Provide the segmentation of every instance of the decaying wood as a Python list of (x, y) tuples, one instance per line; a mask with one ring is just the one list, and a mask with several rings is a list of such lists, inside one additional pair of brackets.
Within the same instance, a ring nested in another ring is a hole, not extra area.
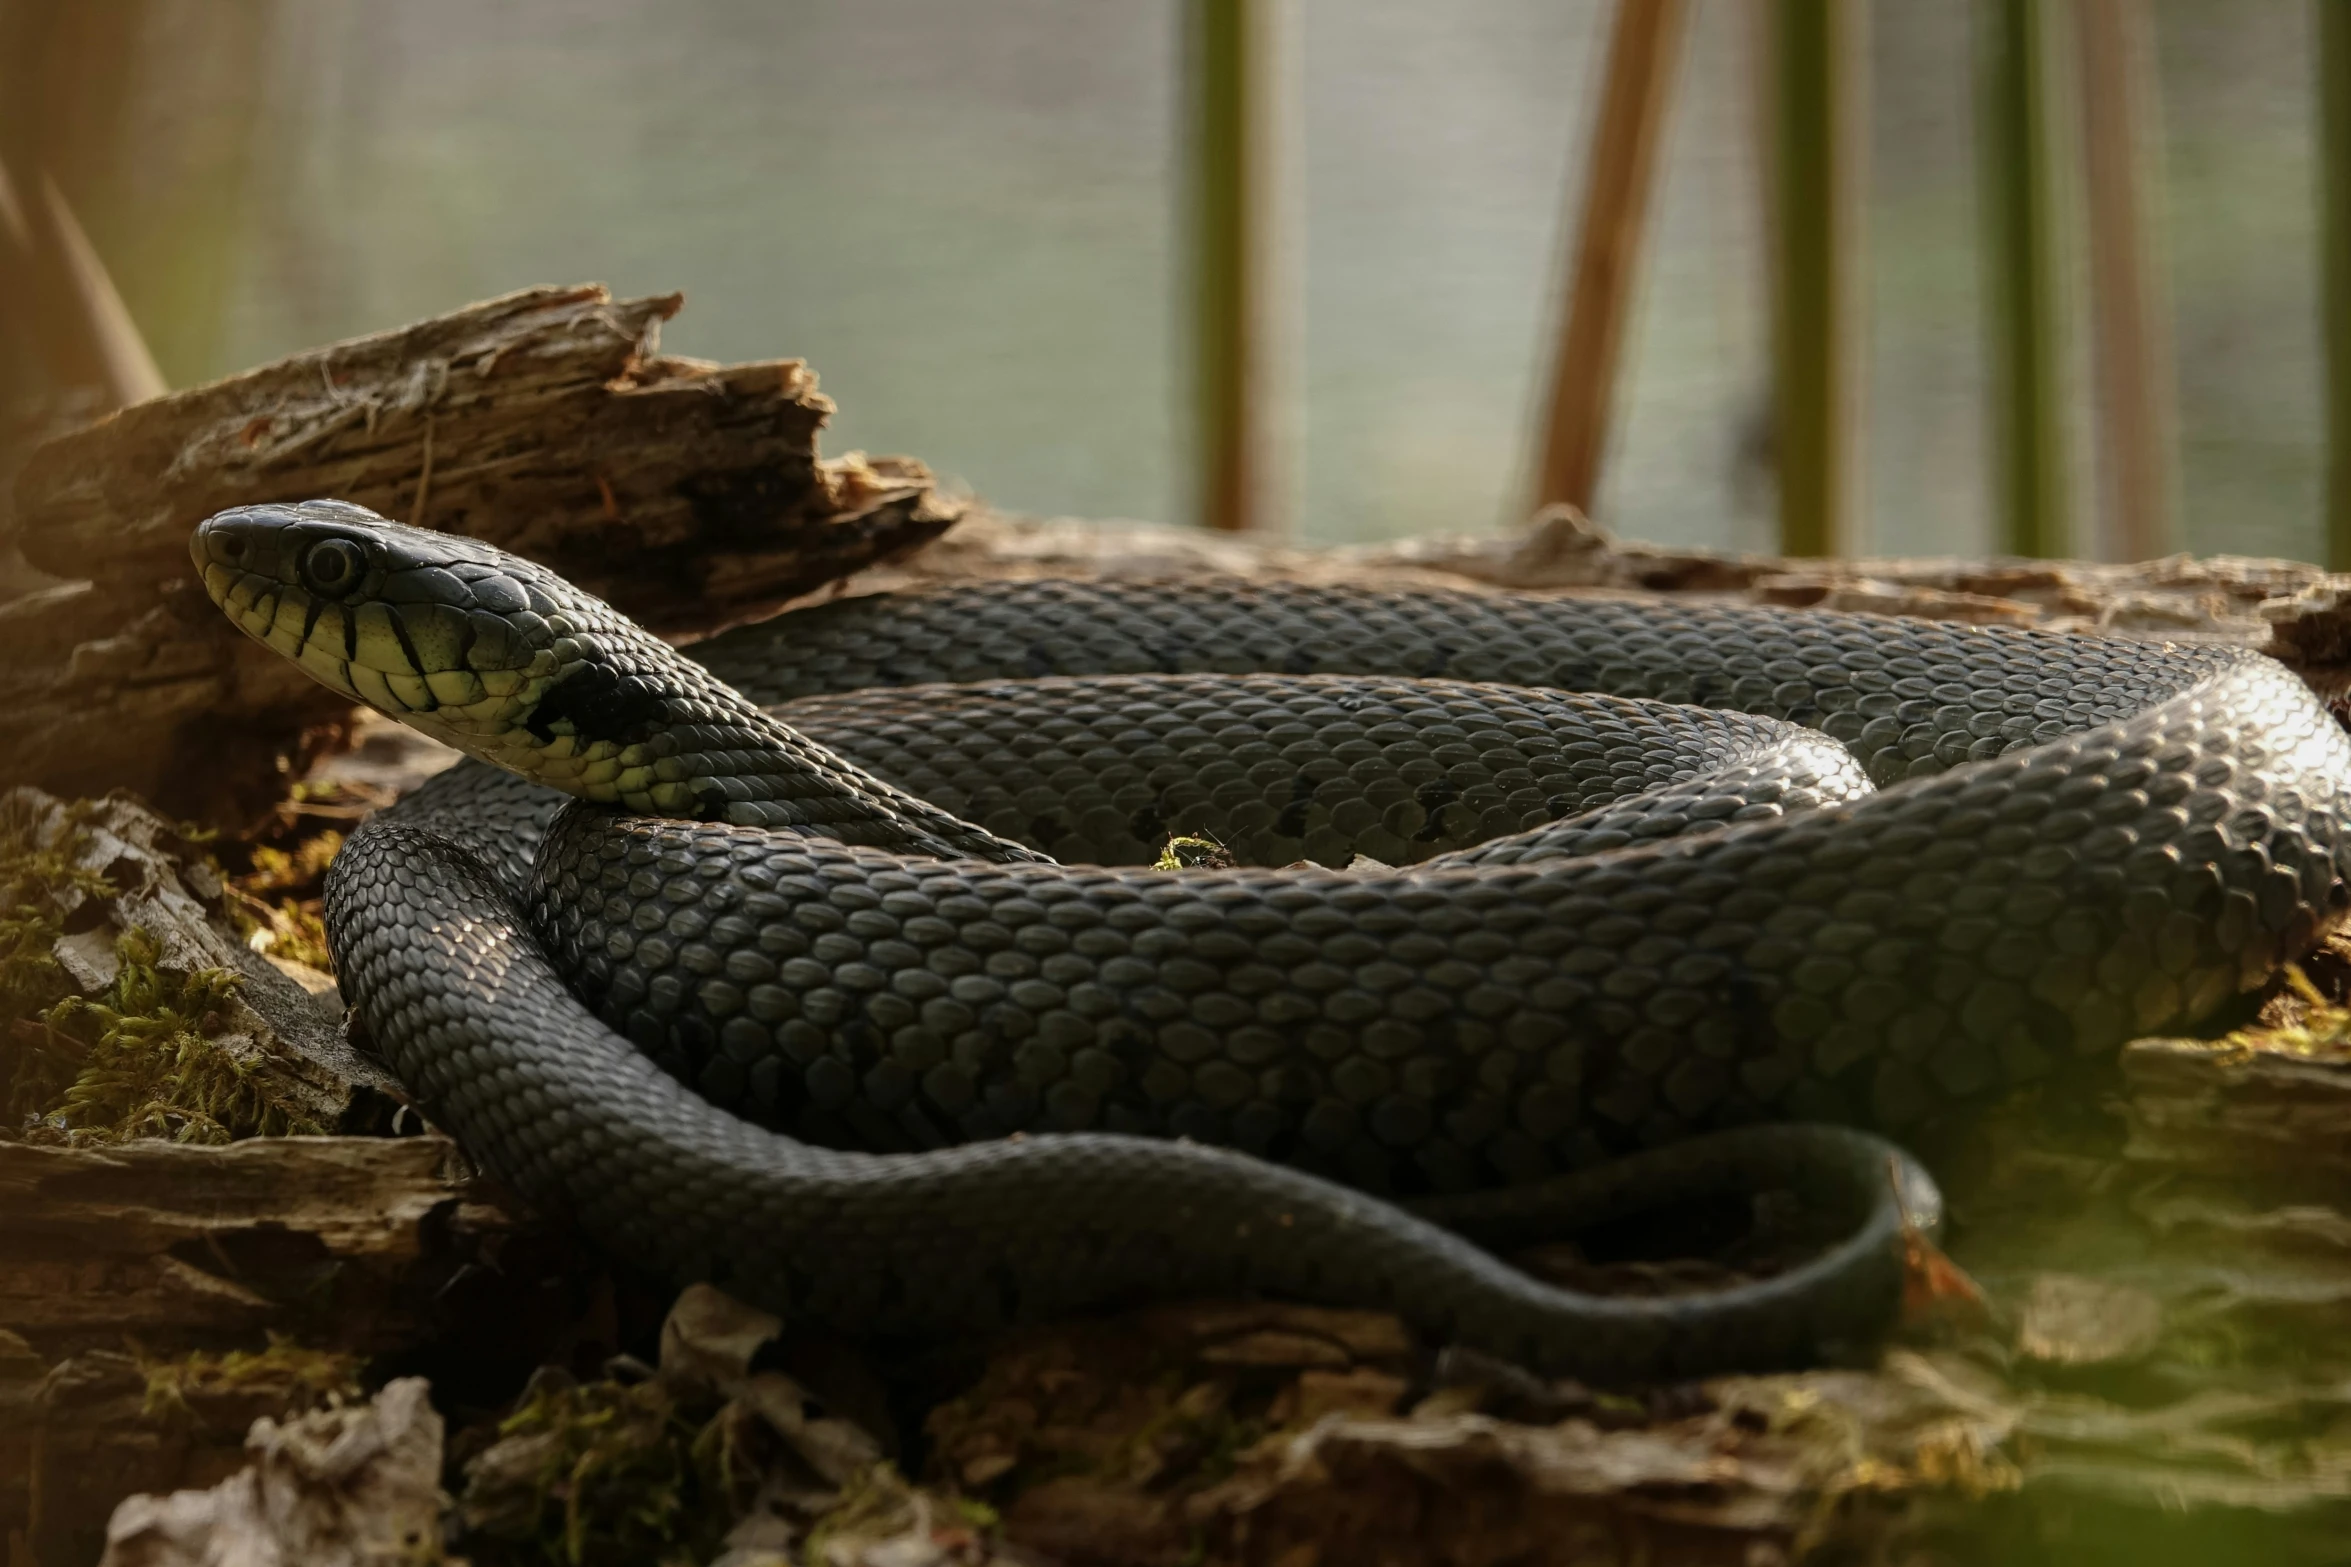
[(1615, 15), (1590, 150), (1584, 160), (1581, 212), (1564, 292), (1564, 316), (1554, 352), (1536, 488), (1538, 501), (1590, 508), (1596, 496), (1618, 391), (1619, 369), (1653, 191), (1662, 128), (1669, 122), (1673, 79), (1688, 15), (1682, 0), (1621, 0)]
[(230, 1398), (199, 1397), (192, 1408), (156, 1408), (151, 1398), (150, 1366), (134, 1353), (121, 1349), (85, 1352), (50, 1368), (30, 1354), (6, 1355), (9, 1335), (0, 1330), (0, 1531), (23, 1562), (88, 1564), (100, 1558), (108, 1516), (128, 1492), (208, 1486), (235, 1472), (242, 1464), (242, 1438), (255, 1418), (287, 1416), (315, 1402), (290, 1376), (248, 1377)]
[(2123, 566), (2067, 561), (1930, 558), (1815, 560), (1675, 548), (1616, 539), (1570, 506), (1546, 508), (1523, 534), (1431, 537), (1318, 550), (1163, 526), (1016, 517), (981, 511), (917, 554), (859, 572), (838, 588), (849, 595), (937, 581), (1055, 577), (1182, 578), (1228, 575), (1394, 586), (1414, 584), (1613, 596), (1665, 594), (1969, 622), (2231, 641), (2271, 652), (2326, 686), (2351, 660), (2351, 577), (2294, 561), (2181, 555)]
[[(259, 1138), (219, 1148), (146, 1141), (93, 1150), (0, 1143), (0, 1536), (29, 1539), (40, 1561), (94, 1560), (106, 1516), (127, 1493), (210, 1485), (238, 1467), (238, 1441), (253, 1418), (303, 1409), (317, 1394), (268, 1364), (236, 1387), (186, 1401), (192, 1408), (158, 1408), (154, 1369), (193, 1349), (259, 1349), (267, 1332), (299, 1339), (304, 1351), (362, 1359), (431, 1337), (449, 1284), (530, 1235), (520, 1219), (464, 1180), (464, 1162), (443, 1138)], [(502, 1300), (476, 1329), (495, 1334), (511, 1322), (517, 1301)], [(541, 1285), (536, 1273), (517, 1269), (517, 1299)]]
[[(495, 1197), (477, 1193), (454, 1145), (436, 1136), (259, 1137), (220, 1146), (120, 1137), (57, 1117), (0, 1133), (0, 1329), (47, 1358), (134, 1340), (155, 1351), (249, 1342), (260, 1330), (301, 1329), (313, 1343), (372, 1353), (416, 1332), (423, 1300), (472, 1249), (520, 1223)], [(350, 1046), (331, 986), (315, 995), (237, 938), (227, 922), (220, 879), (158, 815), (121, 796), (75, 808), (27, 788), (0, 797), (0, 811), (74, 876), (44, 891), (58, 918), (50, 952), (55, 991), (103, 999), (125, 960), (125, 936), (137, 932), (159, 975), (229, 970), (237, 984), (202, 1023), (206, 1038), (288, 1123), (346, 1132), (387, 1132), (399, 1121), (400, 1088)], [(41, 1023), (19, 1019), (16, 1030), (41, 1033)]]
[(262, 1095), (296, 1123), (328, 1131), (366, 1132), (388, 1127), (399, 1104), (399, 1089), (386, 1073), (354, 1051), (344, 1036), (340, 1004), (322, 975), (315, 993), (235, 936), (222, 905), (227, 891), (212, 866), (190, 857), (176, 827), (134, 800), (117, 796), (80, 811), (35, 789), (16, 789), (0, 797), (0, 811), (27, 823), (35, 847), (64, 853), (76, 869), (117, 890), (110, 897), (73, 885), (56, 893), (67, 929), (51, 945), (64, 984), (83, 996), (103, 995), (120, 970), (119, 942), (135, 931), (156, 943), (156, 967), (183, 976), (207, 969), (224, 969), (239, 976), (212, 1039)]
[(333, 495), (405, 520), (478, 536), (546, 563), (656, 629), (686, 634), (747, 617), (940, 534), (961, 514), (912, 459), (817, 456), (817, 433), (833, 408), (799, 360), (720, 365), (659, 355), (657, 326), (680, 308), (680, 295), (614, 301), (600, 286), (532, 289), (391, 332), (304, 353), (234, 378), (137, 405), (35, 451), (18, 477), (10, 540), (32, 567), (68, 580), (0, 607), (0, 704), (18, 721), (0, 783), (29, 782), (82, 794), (124, 785), (181, 810), (217, 804), (218, 790), (249, 798), (317, 749), (349, 711), (281, 658), (246, 642), (207, 604), (185, 552), (193, 525), (224, 506)]
[(2220, 1039), (2147, 1037), (2127, 1044), (2119, 1061), (2126, 1094), (2120, 1103), (2129, 1135), (2123, 1157), (2143, 1167), (2182, 1172), (2186, 1177), (2236, 1179), (2273, 1191), (2302, 1190), (2330, 1200), (2351, 1168), (2351, 1014), (2318, 998), (2351, 993), (2351, 927), (2336, 931), (2301, 959), (2291, 980), (2275, 983), (2253, 1026)]
[(457, 1237), (477, 1238), (515, 1228), (512, 1213), (469, 1197), (463, 1162), (444, 1138), (261, 1138), (214, 1148), (144, 1140), (94, 1150), (0, 1143), (0, 1325), (47, 1358), (134, 1340), (151, 1349), (251, 1343), (266, 1329), (303, 1332), (306, 1342), (373, 1352), (392, 1347), (418, 1331), (436, 1263), (458, 1266)]
[[(2013, 1413), (1995, 1400), (1971, 1410), (1926, 1361), (1899, 1354), (1890, 1373), (1741, 1378), (1616, 1398), (1472, 1357), (1423, 1358), (1392, 1317), (1271, 1304), (1172, 1307), (1030, 1333), (998, 1350), (975, 1388), (931, 1415), (931, 1483), (989, 1497), (1002, 1511), (1007, 1538), (1058, 1561), (1169, 1564), (1200, 1560), (1263, 1567), (1293, 1562), (1478, 1563), (1748, 1562), (1785, 1559), (1827, 1520), (1865, 1471), (1890, 1490), (1992, 1477)], [(1841, 1518), (1840, 1544), (1859, 1545), (1883, 1519)]]
[[(202, 1567), (213, 1562), (318, 1562), (380, 1567), (387, 1561), (438, 1561), (451, 1549), (484, 1564), (559, 1559), (594, 1562), (712, 1560), (731, 1567), (810, 1561), (869, 1567), (1015, 1567), (1034, 1558), (999, 1550), (950, 1495), (909, 1485), (887, 1460), (883, 1435), (765, 1361), (784, 1324), (704, 1284), (682, 1291), (661, 1326), (657, 1366), (625, 1361), (589, 1384), (551, 1366), (535, 1374), (514, 1417), (461, 1432), (452, 1447), (468, 1456), (445, 1472), (442, 1426), (421, 1379), (395, 1379), (371, 1402), (255, 1422), (243, 1469), (205, 1490), (187, 1482), (170, 1495), (132, 1495), (115, 1508), (107, 1532), (109, 1567)], [(218, 1468), (219, 1453), (209, 1450), (184, 1468)]]
[(2130, 1159), (2209, 1173), (2289, 1175), (2300, 1181), (2339, 1182), (2351, 1169), (2351, 1047), (2341, 1040), (2316, 1049), (2182, 1039), (2147, 1039), (2131, 1043), (2121, 1061), (2129, 1089)]

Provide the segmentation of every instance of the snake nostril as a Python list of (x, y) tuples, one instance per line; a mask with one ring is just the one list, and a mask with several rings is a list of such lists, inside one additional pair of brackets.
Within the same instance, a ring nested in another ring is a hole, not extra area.
[(241, 559), (245, 551), (245, 542), (242, 538), (231, 535), (222, 541), (222, 553), (231, 560)]

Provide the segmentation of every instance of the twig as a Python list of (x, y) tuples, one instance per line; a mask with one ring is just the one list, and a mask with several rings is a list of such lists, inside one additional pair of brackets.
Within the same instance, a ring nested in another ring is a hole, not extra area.
[(1683, 0), (1620, 0), (1608, 58), (1606, 85), (1589, 154), (1582, 217), (1572, 261), (1566, 313), (1555, 352), (1534, 507), (1564, 503), (1588, 513), (1593, 509), (1609, 428), (1624, 334), (1654, 180), (1657, 149), (1667, 117), (1672, 76), (1687, 13)]
[(1791, 556), (1834, 556), (1847, 550), (1850, 376), (1848, 318), (1851, 307), (1851, 199), (1858, 142), (1847, 97), (1853, 20), (1851, 0), (1776, 0), (1776, 190), (1775, 347), (1781, 553)]
[(117, 404), (125, 406), (162, 396), (169, 388), (103, 264), (55, 183), (44, 174), (40, 181), (59, 261), (99, 360), (107, 393)]
[(2091, 272), (2089, 295), (2109, 524), (2102, 532), (2107, 558), (2144, 561), (2165, 554), (2171, 544), (2171, 372), (2166, 313), (2159, 307), (2160, 286), (2140, 203), (2145, 180), (2140, 158), (2146, 129), (2141, 10), (2126, 0), (2078, 0), (2072, 12), (2076, 20)]

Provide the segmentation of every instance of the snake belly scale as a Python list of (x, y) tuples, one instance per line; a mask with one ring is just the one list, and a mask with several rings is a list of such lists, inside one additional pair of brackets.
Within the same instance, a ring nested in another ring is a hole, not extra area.
[[(2351, 742), (2290, 671), (2246, 650), (1765, 609), (1275, 584), (989, 583), (843, 601), (724, 634), (682, 656), (529, 561), (329, 501), (223, 512), (191, 544), (209, 594), (236, 623), (328, 684), (477, 756), (354, 833), (329, 879), (328, 927), (345, 995), (401, 1081), (491, 1169), (630, 1257), (841, 1328), (921, 1331), (973, 1327), (1146, 1295), (1258, 1291), (1396, 1310), (1420, 1327), (1542, 1368), (1613, 1380), (1787, 1364), (1868, 1342), (1900, 1295), (1899, 1225), (1936, 1216), (1925, 1174), (1855, 1123), (1896, 1131), (2209, 1012), (2311, 945), (2351, 904)], [(1846, 1220), (1844, 1237), (1803, 1264), (1720, 1292), (1640, 1300), (1577, 1295), (1518, 1273), (1490, 1249), (1665, 1197), (1793, 1188)], [(1169, 872), (1118, 862), (1204, 824), (1273, 865)]]

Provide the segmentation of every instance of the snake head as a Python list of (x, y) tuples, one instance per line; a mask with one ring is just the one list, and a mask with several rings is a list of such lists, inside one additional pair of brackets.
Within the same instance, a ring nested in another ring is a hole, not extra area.
[(210, 598), (240, 628), (332, 689), (459, 747), (475, 751), (527, 721), (550, 687), (594, 661), (594, 638), (584, 635), (582, 608), (604, 609), (541, 568), (476, 541), (398, 524), (348, 502), (316, 500), (235, 507), (198, 525), (190, 552)]
[[(545, 568), (475, 540), (392, 522), (350, 502), (315, 500), (245, 506), (221, 512), (197, 526), (190, 553), (208, 594), (234, 624), (332, 689), (467, 753), (584, 797), (678, 812), (697, 810), (701, 794), (658, 764), (677, 749), (672, 696), (680, 661), (647, 632)], [(727, 700), (756, 713), (705, 678), (695, 681), (704, 718)]]

